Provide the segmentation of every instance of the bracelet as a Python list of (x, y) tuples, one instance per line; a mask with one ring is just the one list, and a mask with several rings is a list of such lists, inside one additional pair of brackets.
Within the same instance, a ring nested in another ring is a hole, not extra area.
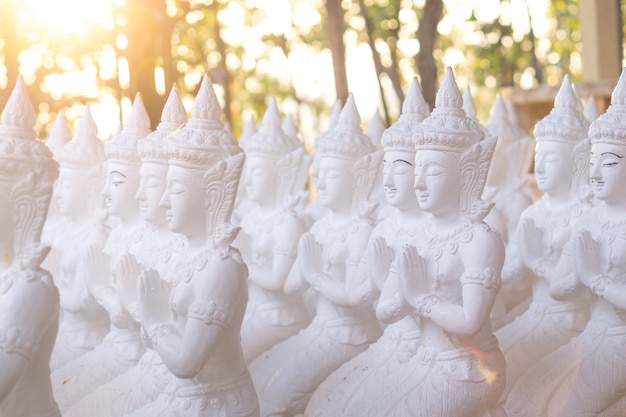
[(592, 292), (597, 295), (602, 296), (604, 295), (607, 285), (611, 283), (611, 279), (605, 275), (598, 275), (591, 278), (589, 282), (589, 287)]
[(417, 314), (423, 317), (430, 318), (432, 311), (432, 307), (436, 304), (440, 302), (440, 300), (437, 296), (430, 294), (418, 296), (415, 302), (415, 307)]
[(168, 323), (160, 323), (152, 326), (148, 331), (148, 337), (150, 341), (152, 346), (156, 348), (158, 344), (158, 339), (163, 336), (172, 332), (172, 326)]
[(549, 264), (550, 264), (548, 260), (542, 259), (537, 261), (532, 265), (532, 271), (535, 276), (544, 277), (545, 277)]
[(325, 276), (323, 273), (316, 273), (315, 275), (314, 273), (310, 282), (313, 289), (318, 292), (320, 291), (321, 284)]

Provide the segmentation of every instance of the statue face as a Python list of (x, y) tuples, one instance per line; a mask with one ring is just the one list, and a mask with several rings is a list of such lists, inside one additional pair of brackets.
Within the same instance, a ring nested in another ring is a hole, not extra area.
[(415, 155), (413, 152), (391, 151), (386, 151), (383, 162), (383, 188), (387, 202), (393, 207), (404, 209), (415, 207), (417, 203), (415, 192), (413, 187), (414, 181), (414, 163)]
[(593, 144), (591, 148), (590, 159), (590, 176), (591, 184), (595, 197), (600, 200), (610, 204), (618, 204), (626, 200), (626, 163), (623, 159), (626, 153), (626, 148), (621, 146), (606, 144)]
[(206, 214), (205, 191), (199, 181), (196, 173), (189, 169), (173, 165), (168, 168), (167, 179), (167, 186), (160, 202), (161, 207), (165, 209), (166, 217), (169, 227), (171, 231), (189, 236), (195, 235), (206, 231)]
[(453, 212), (458, 211), (460, 206), (461, 177), (458, 166), (458, 162), (445, 152), (434, 150), (420, 150), (416, 152), (415, 165), (415, 192), (419, 206), (423, 211), (437, 215), (442, 215)]
[(135, 197), (139, 184), (139, 167), (115, 162), (107, 162), (107, 177), (103, 193), (109, 214), (123, 219), (131, 217), (138, 213), (138, 203)]
[(252, 201), (260, 204), (273, 202), (275, 200), (277, 181), (277, 177), (275, 169), (275, 162), (268, 158), (256, 156), (248, 156), (245, 162), (245, 166), (243, 184), (246, 188), (247, 197)]
[(333, 211), (344, 209), (351, 207), (352, 201), (353, 174), (351, 171), (353, 164), (351, 161), (325, 156), (318, 158), (319, 164), (318, 175), (316, 185), (321, 204), (325, 207)]
[(140, 212), (144, 220), (157, 226), (165, 226), (167, 222), (164, 208), (159, 205), (161, 199), (166, 188), (166, 179), (168, 166), (163, 164), (147, 163), (143, 163), (141, 167), (139, 187), (135, 197), (139, 202), (139, 206)]
[(87, 214), (88, 210), (87, 202), (88, 194), (87, 185), (85, 181), (81, 176), (80, 171), (61, 167), (54, 194), (56, 198), (60, 214), (74, 219)]
[(539, 190), (549, 195), (556, 195), (568, 193), (570, 192), (573, 173), (573, 164), (572, 147), (561, 143), (541, 141), (537, 143), (535, 150), (535, 177)]

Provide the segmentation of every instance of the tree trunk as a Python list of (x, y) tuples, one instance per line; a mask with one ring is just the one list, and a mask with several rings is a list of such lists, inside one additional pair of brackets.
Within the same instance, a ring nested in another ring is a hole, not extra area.
[(365, 23), (366, 30), (374, 64), (380, 93), (383, 110), (385, 117), (386, 126), (390, 126), (390, 118), (388, 109), (381, 80), (381, 75), (386, 72), (386, 68), (382, 65), (380, 54), (376, 49), (375, 44), (374, 25), (367, 11), (364, 0), (359, 0), (360, 11)]
[[(163, 45), (165, 36), (163, 27), (168, 27), (169, 19), (166, 13), (166, 5), (165, 0), (134, 0), (126, 3), (128, 20), (129, 24), (125, 27), (125, 32), (128, 39), (128, 46), (125, 54), (129, 64), (130, 76), (130, 98), (134, 99), (136, 93), (140, 92), (151, 122), (151, 128), (155, 129), (160, 121), (162, 110), (166, 100), (166, 95), (160, 96), (156, 89), (154, 73), (156, 66), (162, 63), (171, 61), (171, 50)], [(171, 35), (169, 31), (168, 42)]]
[(327, 23), (326, 28), (328, 38), (333, 58), (333, 65), (335, 80), (337, 99), (344, 103), (347, 98), (349, 93), (345, 61), (345, 46), (343, 41), (343, 37), (345, 30), (344, 11), (341, 5), (341, 0), (326, 0)]
[(442, 16), (443, 10), (443, 4), (442, 0), (426, 0), (423, 11), (423, 14), (417, 32), (417, 37), (420, 44), (420, 49), (416, 57), (416, 63), (418, 71), (421, 77), (421, 85), (424, 98), (432, 110), (435, 104), (435, 99), (438, 86), (437, 81), (437, 66), (433, 56), (434, 46), (438, 35), (437, 30), (437, 26)]

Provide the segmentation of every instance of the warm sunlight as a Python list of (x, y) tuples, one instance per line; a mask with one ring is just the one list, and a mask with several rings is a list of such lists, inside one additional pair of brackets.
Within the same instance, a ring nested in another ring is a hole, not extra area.
[(50, 34), (58, 33), (84, 35), (88, 34), (93, 24), (100, 24), (105, 27), (110, 27), (114, 24), (111, 12), (111, 3), (121, 4), (126, 0), (57, 0), (53, 1), (47, 0), (20, 0), (15, 2), (17, 19), (22, 23)]

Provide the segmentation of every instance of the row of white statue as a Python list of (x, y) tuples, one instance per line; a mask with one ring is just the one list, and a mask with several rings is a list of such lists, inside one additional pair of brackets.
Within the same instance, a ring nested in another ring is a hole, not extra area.
[[(72, 141), (61, 117), (46, 144), (35, 139), (35, 112), (19, 80), (1, 116), (0, 157), (2, 274), (0, 282), (0, 417), (146, 416), (379, 417), (626, 416), (626, 161), (626, 71), (616, 86), (609, 109), (599, 117), (583, 107), (566, 76), (550, 114), (536, 124), (534, 140), (518, 127), (499, 96), (487, 126), (478, 124), (471, 95), (462, 96), (449, 69), (431, 114), (414, 80), (397, 122), (386, 130), (374, 119), (365, 135), (352, 96), (335, 111), (331, 127), (316, 139), (313, 157), (307, 153), (290, 118), (283, 122), (273, 99), (258, 129), (249, 123), (239, 143), (224, 126), (211, 82), (205, 75), (189, 121), (178, 91), (174, 86), (154, 133), (139, 96), (122, 132), (102, 145), (87, 107)], [(310, 202), (306, 187), (311, 164), (317, 197)], [(528, 177), (534, 147), (537, 199)]]

